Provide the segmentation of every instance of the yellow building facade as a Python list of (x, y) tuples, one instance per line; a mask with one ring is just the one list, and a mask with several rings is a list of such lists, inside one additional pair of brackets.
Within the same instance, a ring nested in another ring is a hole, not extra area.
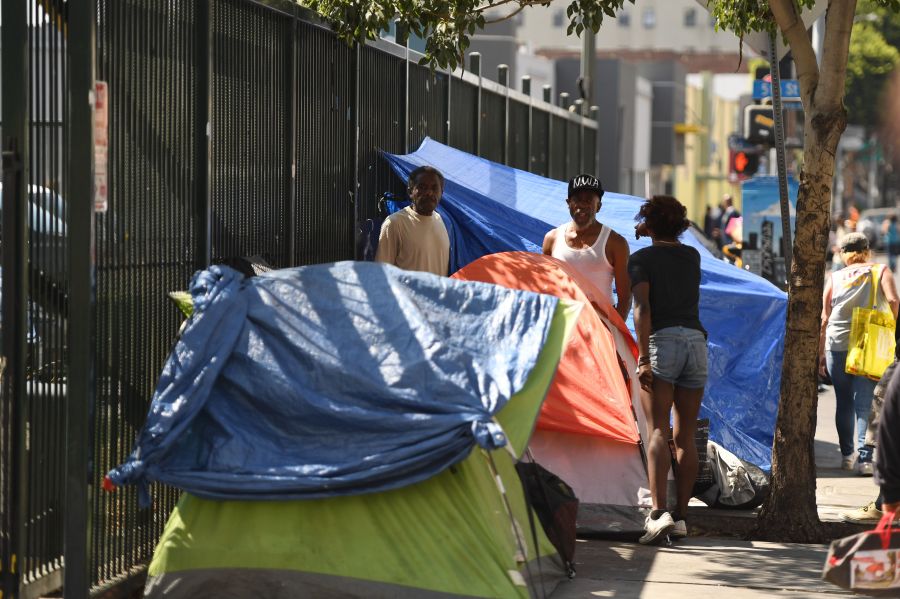
[(686, 122), (677, 129), (684, 135), (684, 164), (674, 168), (675, 195), (687, 208), (689, 218), (702, 228), (706, 207), (718, 205), (726, 193), (732, 195), (736, 208), (741, 209), (741, 193), (740, 182), (729, 178), (730, 162), (728, 137), (736, 132), (739, 122), (740, 105), (738, 100), (723, 98), (714, 94), (712, 76), (704, 72), (701, 85), (687, 84), (685, 94)]

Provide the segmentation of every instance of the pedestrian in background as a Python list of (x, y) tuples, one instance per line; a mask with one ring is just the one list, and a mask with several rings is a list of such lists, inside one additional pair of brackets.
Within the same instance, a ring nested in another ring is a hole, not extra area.
[[(876, 382), (866, 376), (847, 374), (846, 366), (854, 308), (871, 308), (870, 297), (876, 297), (876, 306), (882, 298), (889, 304), (895, 319), (900, 305), (892, 273), (883, 265), (872, 263), (868, 240), (862, 233), (849, 233), (840, 241), (840, 258), (847, 266), (827, 277), (823, 297), (823, 307), (819, 349), (819, 366), (821, 375), (830, 375), (834, 388), (836, 400), (835, 420), (842, 457), (841, 469), (853, 470), (857, 463), (871, 462), (871, 457), (864, 451), (866, 429)], [(878, 287), (873, 291), (872, 286), (877, 279)], [(854, 440), (854, 428), (858, 442)]]
[(845, 219), (836, 226), (833, 239), (835, 244), (832, 247), (832, 271), (835, 272), (846, 266), (841, 257), (841, 241), (848, 235), (855, 232), (857, 222), (851, 219)]
[[(899, 363), (895, 354), (895, 360), (886, 370), (876, 386), (873, 396), (873, 400), (866, 431), (865, 446), (860, 452), (861, 459), (865, 453), (870, 459), (874, 456), (877, 443), (877, 436), (882, 414), (887, 388)], [(853, 510), (840, 512), (840, 516), (845, 521), (867, 524), (879, 522), (883, 515), (883, 495), (880, 491), (876, 499), (861, 507)], [(874, 472), (874, 467), (871, 461), (860, 463), (858, 470), (859, 474), (870, 477)], [(898, 345), (896, 351), (900, 351), (900, 345)]]
[(880, 496), (883, 502), (882, 511), (896, 514), (900, 509), (900, 373), (900, 369), (896, 369), (888, 386), (878, 431), (878, 454), (875, 472), (875, 481), (880, 487), (881, 491)]
[[(685, 517), (699, 467), (695, 436), (697, 419), (707, 379), (707, 334), (699, 318), (700, 256), (697, 250), (680, 242), (679, 238), (689, 225), (685, 207), (673, 196), (657, 195), (645, 202), (637, 215), (636, 237), (649, 236), (653, 244), (634, 252), (628, 263), (634, 301), (634, 321), (639, 350), (638, 375), (641, 387), (641, 402), (648, 426), (648, 470), (652, 509), (645, 522), (641, 544), (653, 543), (669, 534), (676, 537), (687, 536)], [(677, 499), (675, 511), (670, 513), (667, 506), (667, 480), (671, 459), (669, 447), (671, 413), (674, 405), (674, 438), (677, 466), (676, 477)]]
[(889, 267), (894, 274), (896, 272), (897, 256), (900, 255), (900, 228), (898, 228), (898, 219), (896, 215), (892, 215), (882, 223), (882, 241), (884, 249), (887, 251)]

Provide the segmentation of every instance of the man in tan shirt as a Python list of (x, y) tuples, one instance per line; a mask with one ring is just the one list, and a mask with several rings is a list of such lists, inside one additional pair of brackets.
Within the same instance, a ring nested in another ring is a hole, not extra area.
[(408, 188), (411, 201), (411, 205), (389, 216), (382, 225), (375, 260), (379, 262), (388, 263), (407, 270), (428, 272), (442, 276), (447, 276), (449, 267), (449, 235), (441, 217), (435, 210), (442, 195), (444, 184), (444, 178), (438, 170), (429, 166), (423, 166), (415, 169), (410, 175)]

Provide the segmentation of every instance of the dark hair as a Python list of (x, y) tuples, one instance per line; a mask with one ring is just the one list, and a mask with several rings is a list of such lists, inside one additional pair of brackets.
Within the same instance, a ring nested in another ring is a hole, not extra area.
[(442, 191), (444, 189), (445, 185), (444, 177), (439, 170), (431, 166), (426, 165), (424, 166), (420, 166), (414, 169), (410, 174), (408, 184), (408, 190), (411, 191), (414, 186), (418, 181), (419, 178), (422, 174), (429, 173), (436, 175), (440, 182)]
[(655, 236), (677, 238), (690, 226), (690, 222), (687, 218), (687, 210), (675, 197), (667, 195), (654, 195), (643, 204), (635, 218), (636, 221), (643, 221)]

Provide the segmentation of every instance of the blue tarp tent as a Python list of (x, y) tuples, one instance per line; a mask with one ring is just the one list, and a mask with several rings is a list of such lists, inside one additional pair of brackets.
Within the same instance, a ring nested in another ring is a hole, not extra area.
[[(709, 380), (700, 417), (710, 418), (710, 438), (742, 458), (769, 470), (777, 409), (787, 300), (786, 294), (764, 279), (714, 258), (689, 231), (682, 241), (697, 248), (702, 258), (701, 319), (709, 334)], [(447, 180), (439, 210), (448, 226), (451, 240), (451, 273), (488, 253), (516, 250), (539, 252), (543, 238), (550, 229), (571, 219), (566, 204), (567, 184), (482, 159), (427, 138), (416, 152), (406, 155), (384, 154), (394, 170), (405, 181), (415, 167), (428, 164), (439, 169)], [(642, 200), (632, 196), (606, 192), (598, 218), (629, 240), (632, 252), (649, 244), (649, 239), (634, 240), (634, 218)]]
[(385, 491), (425, 480), (466, 458), (475, 444), (489, 449), (508, 443), (494, 416), (525, 383), (544, 345), (558, 302), (556, 297), (401, 270), (384, 264), (342, 262), (280, 270), (247, 279), (225, 265), (197, 272), (191, 284), (194, 313), (166, 363), (155, 392), (146, 423), (128, 460), (107, 475), (113, 484), (139, 483), (142, 502), (148, 503), (147, 482), (160, 481), (210, 499), (303, 499)]

